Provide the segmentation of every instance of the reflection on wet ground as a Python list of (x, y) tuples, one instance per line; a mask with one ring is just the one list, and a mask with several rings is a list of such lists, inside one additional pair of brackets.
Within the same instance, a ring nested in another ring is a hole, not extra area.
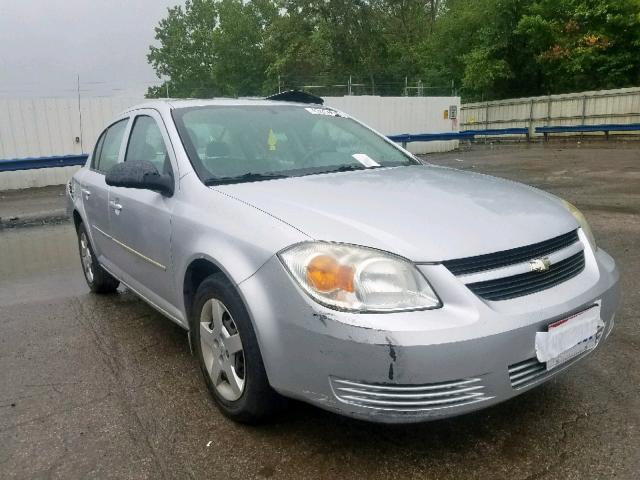
[(83, 278), (78, 255), (76, 234), (72, 224), (66, 223), (61, 225), (15, 229), (0, 231), (0, 306), (25, 302), (36, 299), (42, 300), (71, 295), (88, 291)]

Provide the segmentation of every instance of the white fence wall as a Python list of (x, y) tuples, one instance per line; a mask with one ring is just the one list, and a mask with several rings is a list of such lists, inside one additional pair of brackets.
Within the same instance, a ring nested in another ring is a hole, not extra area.
[(465, 104), (461, 107), (461, 130), (525, 127), (530, 129), (530, 135), (534, 135), (536, 127), (546, 126), (606, 124), (607, 123), (624, 124), (640, 122), (640, 87), (623, 89), (585, 92), (560, 95), (555, 95)]
[[(122, 97), (88, 98), (82, 97), (79, 110), (77, 98), (28, 98), (0, 99), (0, 159), (10, 159), (87, 153), (91, 150), (99, 134), (112, 118), (130, 106), (141, 103), (143, 99)], [(326, 97), (326, 104), (339, 109), (365, 122), (384, 134), (420, 133), (457, 131), (457, 121), (444, 120), (444, 111), (452, 105), (460, 106), (460, 97), (393, 97), (354, 96), (350, 97)], [(0, 172), (0, 191), (4, 190), (64, 184), (79, 167), (66, 167), (10, 172)], [(459, 146), (457, 141), (408, 144), (413, 153), (422, 153), (451, 150)]]

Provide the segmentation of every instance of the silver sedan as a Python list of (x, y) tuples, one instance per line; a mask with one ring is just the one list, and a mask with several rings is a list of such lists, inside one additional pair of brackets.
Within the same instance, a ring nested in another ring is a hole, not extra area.
[(552, 195), (524, 185), (487, 176), (428, 165), (348, 115), (301, 97), (304, 102), (260, 100), (164, 101), (146, 103), (126, 111), (104, 130), (86, 164), (69, 182), (70, 207), (78, 234), (81, 259), (88, 286), (96, 293), (114, 293), (121, 283), (186, 330), (210, 392), (222, 412), (237, 421), (254, 422), (284, 407), (286, 397), (300, 399), (341, 414), (381, 422), (416, 422), (469, 412), (509, 399), (543, 382), (596, 349), (611, 332), (619, 299), (618, 272), (614, 260), (597, 245), (586, 220), (575, 207)]

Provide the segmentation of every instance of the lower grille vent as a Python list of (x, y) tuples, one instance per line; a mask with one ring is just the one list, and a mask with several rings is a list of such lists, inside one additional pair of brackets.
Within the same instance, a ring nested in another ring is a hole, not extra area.
[(409, 412), (418, 412), (463, 406), (491, 399), (487, 394), (480, 378), (465, 379), (442, 383), (419, 385), (370, 384), (331, 378), (331, 385), (336, 398), (345, 403), (373, 409)]
[(547, 375), (546, 364), (539, 362), (535, 357), (519, 363), (509, 366), (508, 370), (512, 387), (516, 389), (533, 383), (543, 378)]

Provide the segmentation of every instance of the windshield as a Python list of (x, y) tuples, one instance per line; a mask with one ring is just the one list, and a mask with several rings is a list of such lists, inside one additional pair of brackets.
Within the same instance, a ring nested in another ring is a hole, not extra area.
[(313, 174), (381, 167), (415, 165), (417, 161), (357, 122), (325, 107), (307, 107), (287, 105), (268, 106), (215, 106), (180, 108), (173, 111), (174, 120), (191, 161), (200, 178), (208, 185), (244, 182)]

